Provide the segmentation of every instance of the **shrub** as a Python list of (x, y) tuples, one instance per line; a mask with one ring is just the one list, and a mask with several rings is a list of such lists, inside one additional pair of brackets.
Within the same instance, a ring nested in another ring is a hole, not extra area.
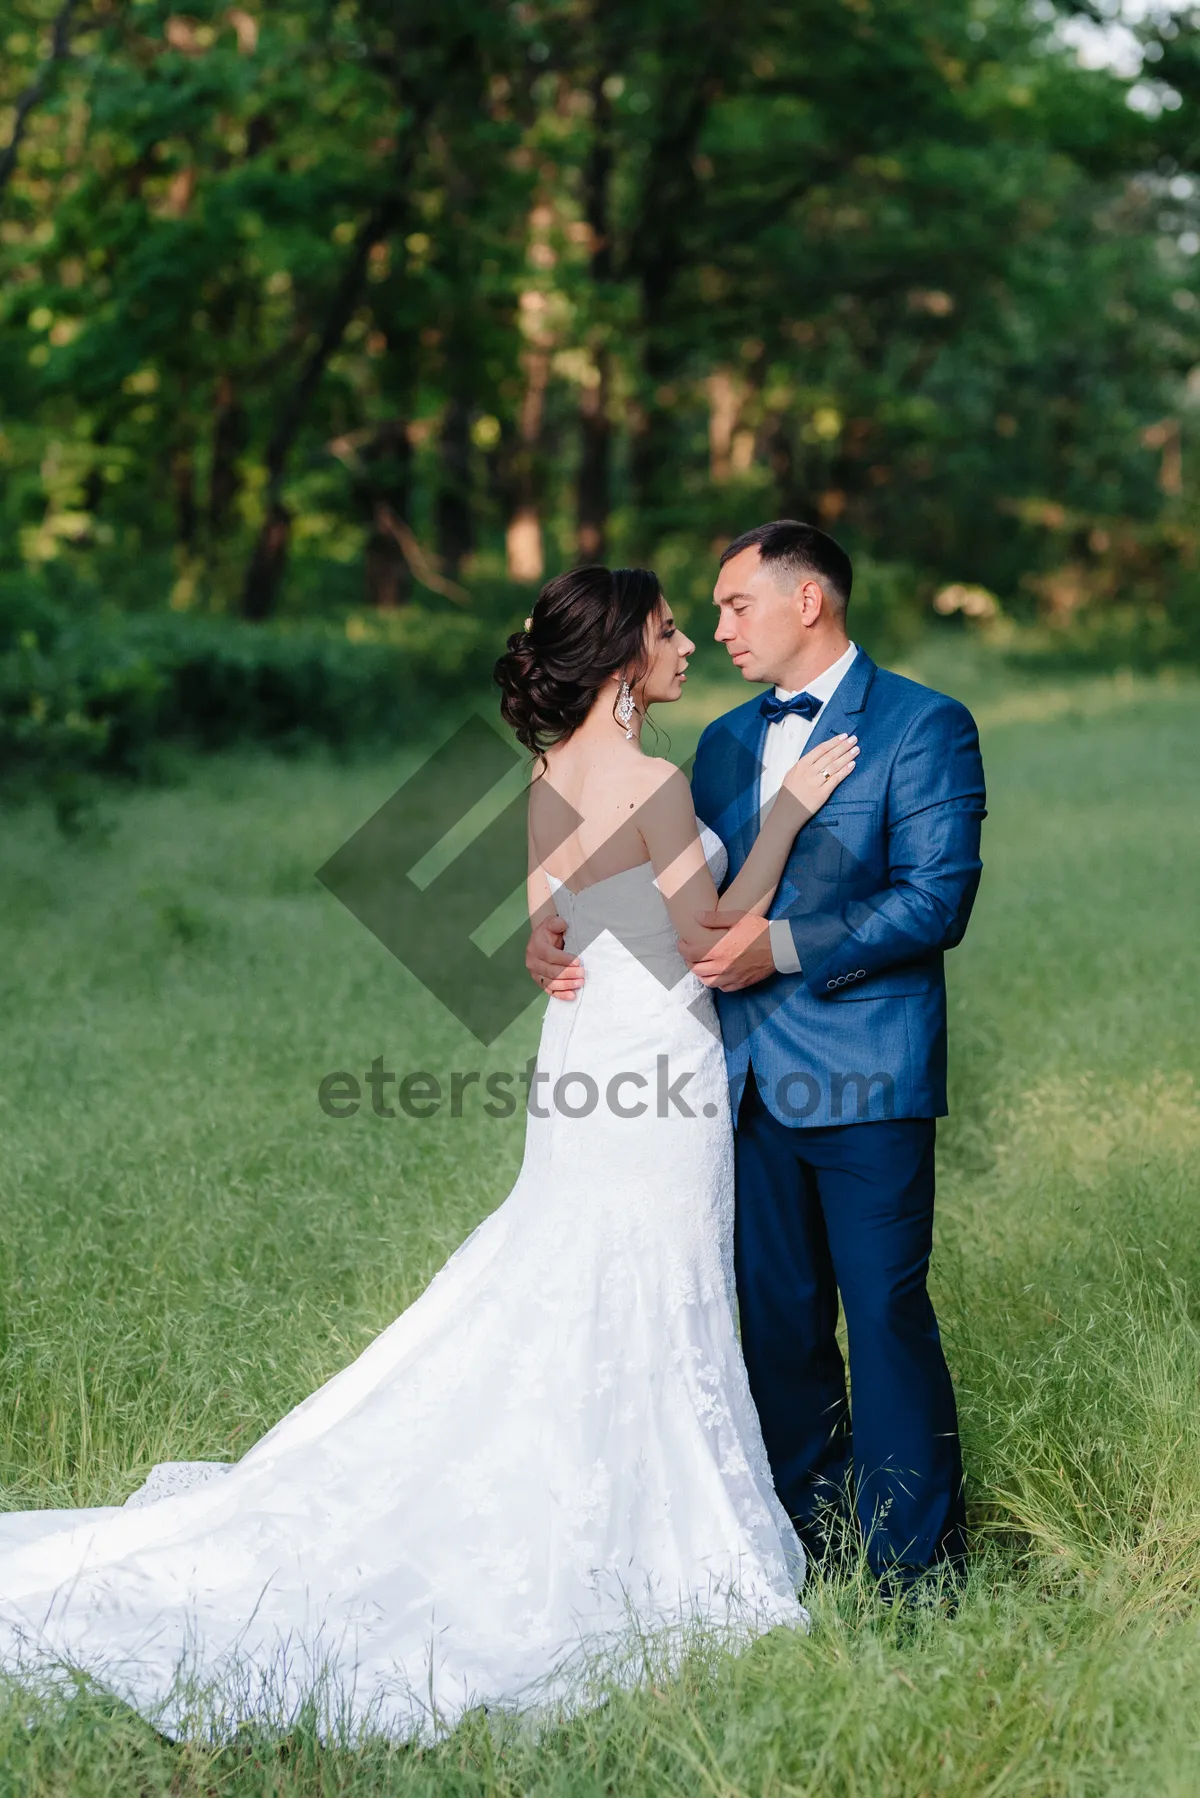
[(492, 618), (423, 612), (414, 607), (379, 625), (352, 617), (343, 627), (264, 627), (176, 614), (103, 614), (82, 620), (65, 615), (29, 586), (0, 587), (0, 764), (9, 788), (23, 784), (45, 789), (93, 772), (139, 777), (156, 767), (161, 745), (172, 741), (206, 751), (253, 740), (288, 752), (318, 742), (342, 749), (368, 742), (400, 741), (419, 733), (437, 708), (463, 689), (484, 689), (503, 632)]

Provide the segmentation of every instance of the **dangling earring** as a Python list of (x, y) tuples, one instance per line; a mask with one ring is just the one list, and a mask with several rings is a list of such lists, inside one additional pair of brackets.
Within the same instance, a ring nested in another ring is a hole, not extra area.
[(631, 689), (628, 682), (622, 679), (615, 707), (615, 716), (618, 722), (625, 727), (625, 737), (627, 741), (632, 738), (632, 721), (636, 708)]

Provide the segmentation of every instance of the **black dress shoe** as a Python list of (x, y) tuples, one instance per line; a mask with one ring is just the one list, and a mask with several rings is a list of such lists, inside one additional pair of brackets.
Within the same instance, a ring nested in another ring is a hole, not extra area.
[(923, 1616), (953, 1618), (960, 1607), (966, 1571), (947, 1562), (928, 1569), (894, 1569), (879, 1576), (878, 1594), (885, 1607), (902, 1610), (915, 1618)]

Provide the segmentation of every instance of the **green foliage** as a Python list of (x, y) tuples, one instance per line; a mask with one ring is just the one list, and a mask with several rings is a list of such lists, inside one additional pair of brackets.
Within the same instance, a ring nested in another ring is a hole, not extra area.
[[(976, 582), (1066, 636), (1123, 602), (1152, 622), (1156, 606), (1200, 616), (1196, 581), (1175, 582), (1168, 558), (1128, 558), (1120, 546), (1158, 536), (1188, 565), (1200, 554), (1200, 526), (1189, 480), (1200, 329), (1195, 169), (1200, 27), (1192, 13), (1147, 9), (1137, 27), (1153, 82), (1085, 69), (1025, 0), (966, 7), (951, 0), (747, 0), (621, 0), (583, 11), (552, 0), (425, 0), (233, 7), (202, 0), (184, 14), (164, 0), (76, 9), (62, 56), (48, 32), (51, 0), (0, 0), (0, 100), (33, 94), (0, 203), (1, 566), (35, 568), (128, 608), (340, 616), (360, 602), (401, 607), (419, 586), (443, 592), (592, 556), (698, 568), (717, 541), (765, 515), (815, 516), (876, 564), (907, 568), (926, 597), (945, 582)], [(1196, 626), (1173, 635), (1192, 654)]]
[(502, 636), (493, 619), (408, 609), (384, 630), (352, 616), (341, 633), (320, 626), (260, 627), (185, 615), (108, 613), (86, 619), (70, 618), (26, 585), (0, 597), (0, 762), (9, 796), (29, 785), (49, 791), (65, 824), (74, 822), (83, 799), (80, 778), (92, 772), (145, 778), (161, 770), (164, 742), (211, 750), (256, 741), (286, 752), (321, 743), (342, 751), (356, 745), (413, 740), (447, 699), (466, 690), (483, 691)]

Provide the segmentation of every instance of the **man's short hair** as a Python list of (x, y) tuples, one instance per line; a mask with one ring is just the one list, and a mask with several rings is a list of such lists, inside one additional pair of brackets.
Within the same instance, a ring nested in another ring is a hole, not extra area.
[(758, 526), (733, 540), (720, 555), (721, 566), (749, 547), (757, 546), (763, 564), (782, 585), (797, 584), (807, 575), (816, 577), (826, 590), (837, 613), (844, 619), (852, 588), (852, 564), (850, 558), (834, 538), (814, 525), (784, 519)]

